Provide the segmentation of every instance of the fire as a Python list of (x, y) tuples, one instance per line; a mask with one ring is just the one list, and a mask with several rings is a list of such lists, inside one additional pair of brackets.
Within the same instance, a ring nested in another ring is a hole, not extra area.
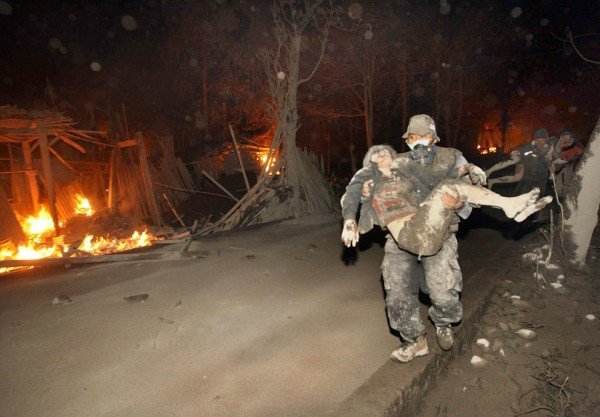
[[(64, 236), (50, 238), (55, 231), (53, 220), (46, 206), (42, 205), (38, 213), (25, 217), (17, 215), (23, 230), (28, 239), (27, 243), (17, 246), (11, 241), (0, 243), (0, 260), (28, 260), (52, 257), (59, 257), (68, 256), (69, 246), (64, 244)], [(152, 241), (157, 239), (154, 235), (145, 230), (141, 232), (136, 231), (128, 238), (121, 239), (113, 237), (95, 237), (91, 234), (87, 234), (75, 252), (71, 247), (72, 256), (107, 254), (152, 245)], [(77, 193), (75, 197), (77, 205), (75, 213), (80, 215), (91, 216), (94, 212), (88, 199)], [(0, 268), (0, 274), (16, 268)]]
[(79, 215), (92, 216), (94, 212), (90, 203), (88, 199), (84, 196), (80, 194), (76, 194), (75, 196), (76, 202), (75, 214)]
[[(270, 159), (269, 160), (268, 153), (269, 152), (259, 152), (257, 156), (257, 160), (259, 161), (261, 166), (264, 166), (264, 171), (267, 172), (272, 169), (277, 161), (275, 155), (272, 155)], [(279, 176), (279, 171), (275, 174)]]
[(39, 212), (35, 215), (31, 215), (26, 217), (20, 221), (24, 232), (33, 242), (41, 242), (43, 237), (51, 235), (55, 230), (53, 220), (46, 206), (42, 205)]
[(478, 143), (477, 148), (478, 153), (483, 155), (488, 154), (496, 153), (498, 151), (498, 147), (494, 146), (491, 146), (487, 148), (482, 148)]
[(150, 246), (153, 236), (145, 230), (142, 232), (135, 231), (130, 238), (121, 239), (106, 237), (98, 237), (96, 238), (92, 235), (87, 234), (80, 245), (77, 250), (87, 253), (96, 255), (122, 251), (140, 247)]

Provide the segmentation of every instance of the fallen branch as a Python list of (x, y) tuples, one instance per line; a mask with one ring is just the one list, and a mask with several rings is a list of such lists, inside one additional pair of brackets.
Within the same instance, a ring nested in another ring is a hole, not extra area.
[(243, 176), (246, 187), (246, 190), (249, 191), (250, 189), (249, 183), (243, 163), (242, 159), (237, 143), (233, 129), (231, 125), (229, 125), (229, 127), (234, 146), (238, 159)]
[(169, 208), (175, 216), (178, 221), (183, 228), (187, 230), (187, 227), (184, 222), (183, 220), (173, 205), (168, 197), (165, 193), (162, 193), (163, 198), (167, 203)]

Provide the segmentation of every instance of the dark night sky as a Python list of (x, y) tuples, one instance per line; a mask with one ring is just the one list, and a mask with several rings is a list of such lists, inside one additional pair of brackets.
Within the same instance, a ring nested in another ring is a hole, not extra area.
[[(120, 89), (120, 94), (113, 94), (112, 100), (148, 101), (136, 118), (154, 118), (164, 100), (160, 96), (152, 97), (157, 82), (176, 69), (164, 62), (161, 50), (177, 26), (172, 14), (173, 4), (181, 12), (197, 13), (198, 22), (212, 19), (188, 5), (197, 2), (148, 0), (122, 1), (32, 1), (0, 0), (0, 104), (17, 104), (24, 107), (40, 106), (42, 102), (49, 103), (44, 93), (45, 79), (49, 78), (61, 97), (77, 106), (87, 101), (107, 101), (106, 89)], [(497, 30), (502, 47), (491, 46), (468, 52), (468, 59), (464, 67), (497, 78), (497, 67), (504, 65), (515, 74), (515, 83), (524, 73), (530, 85), (532, 79), (539, 85), (559, 85), (565, 90), (586, 84), (587, 97), (578, 93), (571, 104), (589, 115), (598, 113), (597, 94), (599, 90), (599, 67), (585, 62), (563, 43), (552, 35), (563, 36), (566, 26), (578, 34), (597, 33), (576, 39), (580, 48), (591, 59), (600, 60), (599, 40), (600, 6), (597, 1), (452, 1), (412, 1), (360, 1), (366, 16), (385, 5), (407, 19), (425, 19), (416, 23), (415, 39), (431, 36), (438, 26), (443, 28), (445, 35), (451, 37), (483, 22), (469, 20), (469, 13), (491, 6), (485, 17)], [(267, 23), (269, 1), (236, 0), (210, 0), (202, 3), (210, 14), (231, 6), (244, 13), (263, 14)], [(430, 96), (425, 94), (423, 98), (413, 97), (413, 111), (429, 111)], [(493, 91), (493, 78), (479, 94), (482, 100)], [(133, 67), (148, 86), (136, 81), (127, 71)], [(507, 80), (503, 79), (498, 89), (502, 90)], [(353, 2), (337, 2), (345, 7)], [(127, 103), (129, 107), (135, 107), (135, 103)], [(429, 9), (426, 15), (424, 3)]]

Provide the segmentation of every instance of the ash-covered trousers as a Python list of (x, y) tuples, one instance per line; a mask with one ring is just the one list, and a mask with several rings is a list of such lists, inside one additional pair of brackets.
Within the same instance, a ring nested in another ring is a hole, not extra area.
[(428, 311), (433, 322), (439, 326), (461, 321), (463, 309), (459, 299), (459, 295), (462, 288), (462, 274), (458, 263), (457, 240), (453, 233), (444, 243), (439, 252), (432, 256), (423, 256), (419, 262), (417, 256), (400, 249), (394, 240), (389, 235), (385, 248), (385, 254), (382, 265), (382, 272), (386, 294), (386, 305), (389, 322), (391, 327), (399, 332), (403, 339), (413, 342), (416, 337), (425, 333), (425, 327), (419, 312), (419, 301), (418, 296), (419, 288), (424, 292), (429, 294), (432, 304)]

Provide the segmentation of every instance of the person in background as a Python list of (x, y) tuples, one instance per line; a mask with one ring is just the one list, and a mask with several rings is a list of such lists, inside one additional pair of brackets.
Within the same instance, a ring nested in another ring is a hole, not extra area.
[(555, 146), (554, 155), (551, 170), (554, 174), (557, 194), (561, 198), (565, 196), (566, 189), (574, 177), (575, 166), (583, 153), (583, 146), (569, 131), (565, 131), (560, 136)]
[(486, 171), (487, 176), (496, 171), (495, 167), (500, 165), (504, 168), (509, 165), (516, 165), (514, 175), (505, 176), (488, 180), (488, 188), (491, 189), (495, 184), (502, 183), (517, 183), (515, 194), (522, 194), (525, 190), (529, 190), (535, 187), (539, 188), (541, 197), (545, 196), (549, 194), (548, 182), (551, 167), (554, 156), (554, 146), (549, 137), (546, 129), (540, 128), (534, 132), (532, 140), (529, 142), (521, 144), (510, 153), (511, 164), (507, 164), (502, 162), (491, 168)]

